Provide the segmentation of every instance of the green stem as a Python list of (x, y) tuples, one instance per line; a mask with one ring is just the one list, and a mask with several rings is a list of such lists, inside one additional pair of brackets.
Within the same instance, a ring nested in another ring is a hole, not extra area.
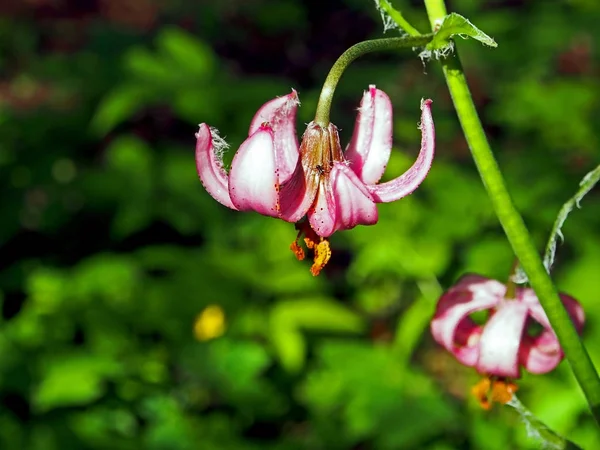
[(415, 28), (411, 26), (408, 22), (403, 16), (401, 12), (393, 8), (390, 3), (386, 0), (379, 0), (378, 4), (382, 11), (389, 15), (392, 20), (404, 31), (411, 36), (418, 36), (422, 34)]
[(322, 127), (327, 127), (329, 124), (329, 118), (332, 100), (335, 89), (342, 75), (348, 66), (357, 58), (371, 52), (391, 50), (403, 48), (421, 47), (430, 42), (434, 34), (427, 34), (425, 35), (395, 38), (377, 39), (364, 41), (354, 45), (344, 52), (333, 65), (324, 83), (319, 99), (316, 111), (315, 122)]
[[(474, 105), (460, 61), (455, 50), (454, 55), (443, 60), (442, 65), (448, 87), (461, 125), (470, 149), (497, 216), (517, 257), (526, 273), (535, 292), (560, 342), (562, 348), (579, 384), (584, 392), (595, 420), (600, 426), (600, 380), (591, 360), (570, 319), (531, 239), (522, 218), (514, 206), (501, 173), (488, 142)], [(424, 0), (432, 28), (447, 15), (444, 0)]]

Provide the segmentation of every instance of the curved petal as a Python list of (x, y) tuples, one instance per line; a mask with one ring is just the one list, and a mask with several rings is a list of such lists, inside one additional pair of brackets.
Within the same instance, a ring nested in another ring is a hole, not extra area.
[(376, 223), (378, 219), (378, 213), (376, 205), (364, 185), (355, 173), (343, 163), (335, 163), (330, 173), (331, 184), (335, 203), (336, 219), (336, 223), (335, 230), (341, 230), (350, 229), (360, 224), (365, 225), (371, 225)]
[[(564, 356), (560, 344), (538, 299), (533, 290), (528, 288), (519, 290), (519, 297), (521, 301), (529, 307), (529, 314), (545, 328), (540, 335), (535, 337), (531, 336), (525, 336), (522, 345), (519, 356), (521, 363), (529, 372), (539, 374), (546, 373), (554, 369), (560, 362)], [(561, 299), (567, 310), (578, 332), (582, 331), (585, 318), (583, 310), (580, 304), (573, 298), (565, 294), (560, 294)]]
[(526, 320), (528, 315), (528, 310), (527, 306), (517, 301), (505, 301), (489, 319), (485, 325), (479, 342), (480, 354), (476, 367), (479, 372), (486, 374), (516, 378), (520, 376), (518, 361), (519, 357), (519, 352)]
[(232, 202), (228, 190), (228, 176), (223, 167), (220, 154), (227, 145), (224, 140), (219, 137), (216, 129), (210, 129), (208, 125), (203, 123), (199, 125), (199, 130), (195, 135), (197, 140), (195, 151), (196, 166), (198, 175), (204, 187), (211, 196), (220, 203), (232, 209), (237, 209)]
[(477, 346), (481, 332), (481, 327), (476, 324), (468, 317), (471, 313), (493, 307), (499, 302), (499, 298), (487, 288), (491, 281), (482, 277), (473, 276), (464, 280), (443, 294), (439, 299), (434, 317), (431, 322), (431, 331), (435, 340), (449, 351), (454, 354), (461, 363), (472, 366), (477, 362), (479, 351)]
[(564, 356), (558, 340), (552, 330), (546, 328), (538, 337), (524, 336), (519, 354), (519, 361), (525, 368), (528, 371), (535, 374), (541, 374), (546, 373), (554, 369), (560, 362)]
[(280, 183), (285, 183), (293, 173), (297, 163), (299, 155), (299, 149), (296, 131), (296, 114), (299, 103), (297, 92), (293, 88), (291, 94), (276, 98), (264, 104), (257, 112), (251, 122), (249, 130), (249, 136), (258, 131), (263, 123), (268, 123), (272, 127), (276, 162), (279, 170)]
[(268, 125), (264, 125), (252, 135), (243, 142), (233, 159), (229, 176), (229, 194), (233, 203), (238, 210), (243, 211), (253, 210), (265, 215), (276, 217), (279, 215), (279, 187), (278, 176), (274, 154), (273, 134), (271, 129)]
[[(531, 316), (543, 326), (547, 328), (551, 328), (548, 318), (539, 301), (533, 289), (527, 288), (518, 289), (518, 299), (529, 307)], [(559, 295), (578, 332), (581, 333), (585, 320), (585, 315), (583, 309), (577, 300), (566, 294), (561, 293)]]
[(280, 218), (292, 223), (297, 222), (303, 218), (308, 212), (314, 201), (319, 187), (319, 177), (312, 171), (308, 171), (303, 164), (298, 163), (294, 172), (287, 182), (281, 186), (280, 193)]
[(375, 185), (366, 185), (376, 202), (389, 202), (397, 200), (413, 192), (421, 183), (425, 178), (428, 173), (433, 161), (435, 146), (435, 134), (434, 125), (431, 113), (431, 100), (423, 100), (421, 103), (422, 114), (420, 127), (422, 134), (421, 149), (417, 159), (410, 169), (402, 175), (390, 181)]
[(327, 181), (328, 180), (321, 179), (316, 199), (313, 206), (309, 210), (307, 214), (311, 228), (321, 237), (329, 237), (336, 229), (336, 202), (331, 187)]
[(345, 156), (349, 162), (352, 169), (363, 183), (370, 184), (377, 184), (384, 172), (389, 159), (392, 146), (392, 133), (393, 129), (392, 112), (392, 105), (390, 99), (383, 91), (376, 89), (375, 85), (370, 85), (368, 91), (364, 93), (359, 109), (352, 138), (346, 149)]

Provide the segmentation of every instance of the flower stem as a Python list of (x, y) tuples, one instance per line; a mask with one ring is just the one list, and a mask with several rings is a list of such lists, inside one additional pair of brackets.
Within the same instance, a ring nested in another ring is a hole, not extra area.
[(333, 65), (324, 83), (319, 99), (316, 111), (315, 122), (322, 127), (327, 127), (329, 124), (329, 118), (332, 100), (335, 89), (342, 75), (348, 66), (357, 58), (371, 52), (391, 50), (424, 46), (433, 39), (433, 34), (426, 34), (426, 35), (379, 39), (363, 41), (352, 46), (343, 53)]
[(393, 8), (390, 3), (386, 0), (380, 0), (376, 3), (378, 3), (380, 9), (385, 13), (404, 31), (409, 35), (414, 36), (419, 36), (421, 33), (409, 23), (403, 16), (400, 11)]
[[(470, 149), (497, 216), (517, 257), (529, 278), (530, 283), (547, 315), (576, 378), (586, 397), (595, 420), (600, 426), (600, 380), (592, 362), (567, 313), (532, 241), (522, 218), (514, 206), (477, 114), (459, 58), (456, 53), (443, 60), (442, 64), (445, 77), (457, 114)], [(424, 0), (432, 28), (447, 15), (444, 0)]]

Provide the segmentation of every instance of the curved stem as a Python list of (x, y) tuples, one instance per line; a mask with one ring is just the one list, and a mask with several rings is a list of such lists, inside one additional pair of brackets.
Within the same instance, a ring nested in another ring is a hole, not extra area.
[(329, 118), (332, 100), (335, 89), (342, 75), (348, 66), (356, 59), (361, 56), (372, 52), (424, 46), (432, 40), (434, 34), (426, 34), (426, 35), (369, 40), (361, 42), (352, 46), (343, 53), (333, 65), (324, 83), (319, 99), (316, 111), (315, 122), (322, 127), (327, 127), (329, 124)]
[[(495, 159), (476, 111), (460, 61), (455, 50), (455, 54), (443, 60), (442, 65), (448, 87), (464, 133), (475, 162), (496, 213), (515, 254), (519, 260), (560, 342), (562, 348), (579, 384), (584, 392), (595, 420), (600, 426), (600, 380), (592, 362), (567, 313), (532, 241), (522, 218), (514, 206), (500, 170)], [(424, 0), (432, 28), (447, 15), (444, 0)]]

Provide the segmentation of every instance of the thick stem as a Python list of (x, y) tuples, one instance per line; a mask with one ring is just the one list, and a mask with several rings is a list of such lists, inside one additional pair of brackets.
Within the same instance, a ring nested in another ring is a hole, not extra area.
[(424, 46), (431, 41), (433, 34), (426, 35), (369, 40), (361, 42), (352, 46), (343, 53), (333, 65), (324, 83), (318, 102), (315, 118), (315, 122), (322, 127), (326, 128), (329, 124), (329, 118), (333, 95), (336, 87), (342, 75), (348, 66), (356, 59), (361, 56), (372, 52)]
[[(501, 173), (488, 142), (473, 102), (459, 58), (456, 53), (443, 60), (442, 64), (448, 87), (466, 139), (497, 216), (517, 257), (530, 280), (531, 285), (539, 299), (559, 340), (569, 363), (587, 399), (593, 416), (600, 426), (600, 380), (592, 362), (569, 317), (530, 237), (522, 218), (514, 206)], [(432, 28), (447, 15), (444, 0), (424, 0)]]

